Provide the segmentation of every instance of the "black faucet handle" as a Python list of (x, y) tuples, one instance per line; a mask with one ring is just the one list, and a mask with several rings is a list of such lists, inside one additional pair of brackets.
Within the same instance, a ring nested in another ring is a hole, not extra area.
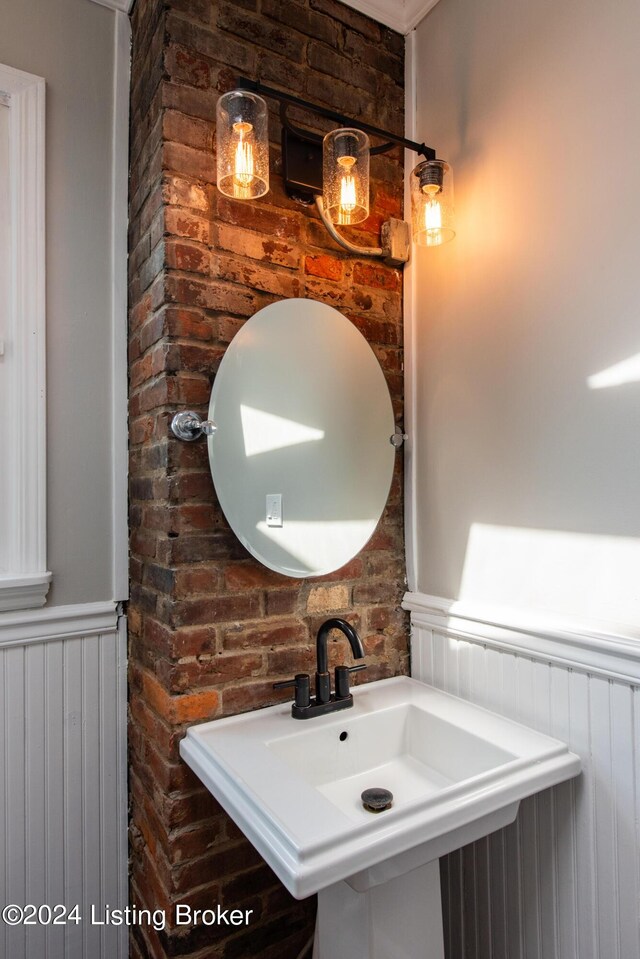
[(291, 680), (277, 682), (273, 684), (273, 689), (279, 689), (295, 687), (295, 705), (302, 707), (307, 707), (310, 703), (310, 678), (308, 674), (299, 673)]
[(350, 688), (349, 675), (350, 673), (363, 670), (367, 668), (366, 664), (361, 664), (352, 667), (342, 666), (335, 667), (335, 695), (336, 699), (344, 699), (350, 696)]

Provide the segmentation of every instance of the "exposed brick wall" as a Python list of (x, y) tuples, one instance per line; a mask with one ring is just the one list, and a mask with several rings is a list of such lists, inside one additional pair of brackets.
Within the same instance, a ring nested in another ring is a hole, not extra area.
[[(177, 956), (294, 958), (312, 930), (315, 902), (296, 903), (178, 756), (178, 743), (189, 723), (261, 707), (290, 697), (273, 691), (272, 682), (313, 668), (315, 631), (327, 615), (342, 614), (359, 628), (370, 664), (363, 681), (407, 672), (407, 620), (399, 606), (404, 587), (401, 456), (384, 518), (367, 548), (337, 574), (309, 580), (292, 580), (265, 569), (249, 556), (229, 529), (214, 496), (205, 443), (183, 444), (169, 436), (169, 420), (177, 408), (192, 407), (206, 413), (212, 377), (230, 340), (246, 320), (261, 307), (283, 297), (305, 296), (333, 304), (347, 315), (371, 342), (388, 380), (398, 420), (402, 419), (401, 274), (376, 262), (348, 257), (329, 239), (314, 210), (286, 197), (279, 174), (279, 123), (272, 113), (272, 191), (258, 202), (240, 203), (218, 195), (215, 188), (214, 123), (216, 100), (239, 72), (401, 133), (403, 122), (403, 38), (333, 0), (137, 0), (133, 15), (130, 219), (130, 442), (131, 502), (130, 701), (132, 901), (147, 908), (170, 907), (176, 902), (253, 908), (255, 919), (247, 929), (135, 929), (132, 956)], [(350, 234), (356, 242), (376, 244), (381, 219), (402, 213), (402, 173), (400, 151), (372, 159), (372, 217)], [(332, 662), (349, 659), (347, 641), (331, 643)]]

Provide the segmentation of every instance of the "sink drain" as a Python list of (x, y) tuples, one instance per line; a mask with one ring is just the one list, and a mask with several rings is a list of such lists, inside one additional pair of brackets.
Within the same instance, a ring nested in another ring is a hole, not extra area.
[(377, 813), (391, 808), (393, 800), (393, 794), (387, 789), (376, 787), (365, 789), (361, 795), (361, 799), (364, 807), (368, 812)]

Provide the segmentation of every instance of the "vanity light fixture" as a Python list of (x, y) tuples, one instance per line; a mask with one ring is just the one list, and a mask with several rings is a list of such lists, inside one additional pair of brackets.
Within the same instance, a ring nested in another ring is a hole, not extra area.
[(221, 193), (237, 199), (255, 199), (267, 194), (269, 187), (268, 111), (264, 99), (254, 93), (241, 89), (228, 92), (219, 98), (216, 109), (217, 167), (217, 185)]
[(444, 161), (435, 159), (422, 161), (413, 171), (411, 177), (411, 193), (413, 238), (415, 243), (424, 246), (437, 246), (455, 237), (453, 209), (453, 188), (451, 166)]
[(369, 161), (370, 143), (367, 134), (355, 128), (348, 129), (340, 128), (326, 135), (323, 141), (323, 202), (326, 214), (334, 224), (351, 225), (364, 221), (369, 216)]
[[(381, 247), (364, 247), (351, 243), (336, 230), (335, 225), (356, 225), (369, 216), (369, 156), (387, 152), (397, 145), (414, 151), (423, 158), (411, 173), (412, 221), (413, 240), (419, 245), (435, 246), (454, 238), (451, 165), (437, 158), (432, 148), (348, 117), (249, 79), (239, 78), (235, 89), (221, 96), (218, 102), (216, 132), (218, 187), (221, 193), (236, 199), (254, 199), (264, 195), (269, 189), (267, 106), (261, 94), (279, 102), (282, 131), (282, 166), (286, 191), (292, 197), (317, 206), (322, 222), (334, 240), (349, 252), (362, 257), (382, 258), (389, 265), (400, 267), (409, 260), (410, 230), (406, 221), (390, 218), (381, 225)], [(324, 137), (294, 125), (287, 116), (287, 108), (294, 106), (341, 125)], [(369, 136), (384, 141), (375, 147), (370, 145)]]

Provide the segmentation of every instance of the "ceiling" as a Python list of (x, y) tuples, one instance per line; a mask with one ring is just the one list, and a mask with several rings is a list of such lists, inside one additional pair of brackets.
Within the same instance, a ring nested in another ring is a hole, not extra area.
[[(347, 6), (367, 15), (379, 22), (404, 35), (411, 31), (439, 0), (343, 0)], [(133, 0), (93, 0), (99, 4), (128, 13), (133, 5)]]
[(415, 28), (422, 19), (439, 0), (341, 0), (348, 6), (371, 17), (398, 32), (405, 35)]

